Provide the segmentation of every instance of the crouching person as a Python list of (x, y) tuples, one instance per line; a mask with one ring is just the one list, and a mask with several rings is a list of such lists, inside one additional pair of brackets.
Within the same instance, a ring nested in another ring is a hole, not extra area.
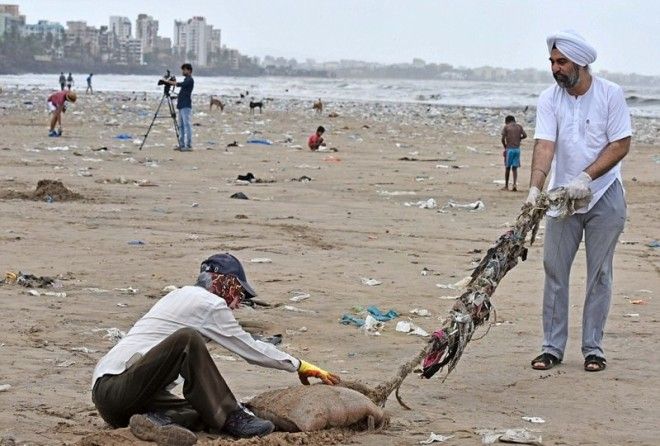
[[(217, 254), (204, 261), (196, 285), (184, 287), (171, 292), (159, 300), (99, 362), (94, 370), (92, 399), (103, 419), (113, 427), (129, 426), (136, 437), (163, 445), (192, 445), (197, 439), (194, 430), (205, 430), (211, 433), (224, 433), (237, 437), (263, 436), (272, 432), (275, 426), (269, 421), (258, 418), (244, 410), (219, 372), (206, 347), (208, 340), (213, 341), (253, 364), (298, 373), (301, 381), (308, 384), (308, 378), (315, 377), (330, 385), (340, 382), (337, 376), (279, 350), (271, 344), (255, 340), (241, 328), (232, 311), (256, 295), (238, 259), (229, 254)], [(180, 375), (183, 379), (183, 399), (168, 392)]]

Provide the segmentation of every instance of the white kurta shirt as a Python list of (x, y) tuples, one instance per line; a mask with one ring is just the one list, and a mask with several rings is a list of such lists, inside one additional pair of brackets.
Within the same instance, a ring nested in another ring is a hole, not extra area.
[(93, 374), (92, 386), (100, 376), (107, 374), (115, 375), (122, 373), (151, 349), (177, 330), (187, 327), (197, 330), (202, 336), (219, 344), (252, 364), (293, 372), (299, 368), (300, 361), (292, 356), (279, 350), (271, 344), (254, 340), (251, 335), (244, 331), (234, 317), (232, 310), (227, 307), (225, 300), (198, 286), (186, 286), (169, 293), (158, 301), (98, 363)]
[[(632, 135), (631, 120), (623, 91), (620, 86), (609, 81), (593, 76), (591, 86), (585, 94), (577, 97), (571, 95), (564, 89), (555, 84), (541, 93), (538, 101), (536, 121), (535, 138), (555, 142), (555, 151), (550, 173), (549, 190), (567, 184), (594, 162), (605, 147), (610, 143)], [(621, 161), (605, 174), (591, 182), (590, 187), (593, 197), (587, 208), (579, 209), (577, 213), (587, 213), (602, 196), (613, 182), (618, 179), (621, 183)]]

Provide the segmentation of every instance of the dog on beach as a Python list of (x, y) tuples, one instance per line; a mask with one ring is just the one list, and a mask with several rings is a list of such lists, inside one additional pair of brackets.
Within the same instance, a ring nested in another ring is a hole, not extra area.
[(263, 101), (250, 101), (249, 104), (250, 110), (250, 114), (254, 114), (254, 112), (255, 108), (259, 108), (260, 112), (261, 115), (262, 111), (263, 105)]
[(316, 113), (321, 114), (323, 111), (323, 104), (320, 98), (316, 101), (313, 103), (313, 110), (317, 111), (316, 112)]
[(225, 107), (224, 103), (222, 102), (220, 98), (215, 98), (212, 96), (211, 95), (210, 102), (210, 109), (211, 111), (214, 105), (222, 111), (220, 112), (224, 111), (224, 107)]

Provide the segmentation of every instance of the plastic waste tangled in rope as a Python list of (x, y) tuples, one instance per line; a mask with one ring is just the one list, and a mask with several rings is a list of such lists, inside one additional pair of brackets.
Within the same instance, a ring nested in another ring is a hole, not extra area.
[(465, 291), (456, 301), (442, 327), (434, 332), (427, 346), (422, 365), (423, 367), (422, 377), (429, 378), (447, 365), (447, 376), (454, 369), (461, 357), (466, 346), (473, 336), (477, 328), (489, 320), (491, 313), (495, 311), (489, 299), (506, 273), (517, 265), (519, 259), (526, 260), (527, 256), (526, 240), (529, 233), (529, 245), (534, 243), (540, 222), (548, 210), (552, 211), (562, 217), (570, 215), (587, 204), (591, 198), (577, 202), (568, 198), (564, 187), (540, 194), (535, 204), (525, 204), (514, 226), (497, 240), (471, 274), (471, 280), (468, 284)]

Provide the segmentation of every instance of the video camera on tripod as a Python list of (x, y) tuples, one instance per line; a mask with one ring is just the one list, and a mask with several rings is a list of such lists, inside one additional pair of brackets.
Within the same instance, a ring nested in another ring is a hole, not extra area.
[(176, 85), (173, 85), (169, 82), (176, 82), (176, 77), (171, 74), (170, 70), (166, 70), (165, 76), (158, 80), (157, 86), (164, 85), (163, 94), (150, 125), (145, 135), (139, 148), (141, 151), (149, 134), (157, 118), (165, 118), (168, 116), (159, 116), (160, 109), (164, 101), (167, 102), (169, 110), (169, 115), (172, 119), (177, 141), (179, 140), (179, 130), (176, 113), (176, 109), (171, 99), (176, 99), (175, 95), (173, 96)]
[(170, 89), (175, 88), (170, 84), (166, 81), (172, 81), (176, 82), (176, 78), (175, 76), (171, 74), (170, 70), (166, 70), (165, 74), (162, 78), (158, 80), (158, 86), (164, 85), (164, 95), (166, 96), (170, 96)]

